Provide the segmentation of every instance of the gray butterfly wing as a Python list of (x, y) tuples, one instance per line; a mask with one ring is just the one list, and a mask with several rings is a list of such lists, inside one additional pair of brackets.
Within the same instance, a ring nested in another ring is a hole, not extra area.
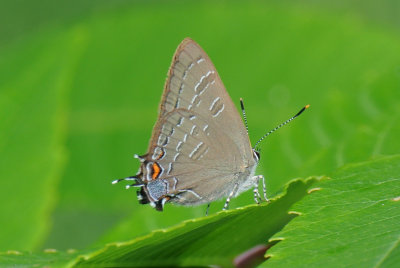
[[(197, 113), (206, 117), (206, 121), (213, 121), (218, 125), (223, 127), (222, 132), (228, 133), (236, 144), (245, 153), (252, 155), (250, 143), (247, 132), (240, 116), (236, 108), (226, 90), (211, 60), (201, 47), (194, 41), (187, 37), (178, 47), (174, 55), (165, 85), (164, 92), (161, 100), (159, 117), (161, 118), (167, 113), (179, 108), (186, 109)], [(243, 154), (244, 158), (248, 159), (249, 155)]]
[[(154, 128), (148, 151), (149, 161), (156, 161), (161, 170), (156, 178), (167, 182), (167, 194), (174, 197), (171, 201), (183, 204), (197, 204), (213, 201), (229, 194), (235, 185), (249, 176), (248, 169), (256, 164), (246, 129), (214, 66), (209, 58), (199, 45), (192, 40), (187, 38), (180, 45), (175, 53), (169, 72), (160, 106), (159, 118)], [(148, 174), (148, 180), (154, 179)]]
[[(226, 195), (231, 189), (230, 185), (235, 183), (234, 177), (240, 171), (238, 167), (243, 164), (239, 158), (233, 156), (239, 154), (238, 147), (230, 147), (233, 142), (230, 137), (223, 136), (218, 133), (219, 127), (212, 122), (206, 121), (198, 114), (184, 109), (177, 109), (165, 115), (159, 123), (160, 124), (157, 143), (151, 147), (151, 160), (156, 162), (161, 170), (157, 179), (162, 180), (168, 184), (167, 191), (167, 195), (178, 197), (170, 201), (185, 204), (194, 204), (208, 202), (219, 198)], [(148, 172), (148, 181), (153, 179)], [(230, 152), (225, 156), (223, 152)], [(212, 187), (207, 183), (212, 183)]]

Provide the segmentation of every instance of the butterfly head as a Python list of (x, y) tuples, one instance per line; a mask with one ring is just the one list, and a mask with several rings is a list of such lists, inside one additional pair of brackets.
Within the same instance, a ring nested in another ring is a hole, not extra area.
[(258, 148), (253, 148), (253, 156), (256, 162), (258, 163), (260, 159), (260, 149)]

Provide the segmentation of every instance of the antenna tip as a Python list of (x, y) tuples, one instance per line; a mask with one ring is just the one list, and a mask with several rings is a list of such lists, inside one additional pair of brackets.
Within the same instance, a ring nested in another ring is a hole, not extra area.
[(244, 99), (240, 98), (240, 102), (242, 111), (244, 110), (244, 107), (243, 100)]
[(310, 106), (308, 103), (305, 107), (305, 109), (308, 109)]

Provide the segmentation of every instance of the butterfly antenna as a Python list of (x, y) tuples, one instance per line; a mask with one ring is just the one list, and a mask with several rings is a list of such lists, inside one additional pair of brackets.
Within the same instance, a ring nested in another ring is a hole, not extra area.
[(242, 113), (246, 129), (246, 130), (248, 134), (248, 124), (246, 115), (244, 105), (243, 100), (244, 99), (240, 98), (240, 101)]
[(258, 144), (268, 136), (283, 126), (287, 124), (304, 112), (310, 105), (307, 105), (301, 109), (298, 113), (289, 119), (284, 122), (280, 124), (276, 127), (268, 132), (257, 141), (254, 147), (256, 151), (259, 151), (258, 147), (257, 149)]

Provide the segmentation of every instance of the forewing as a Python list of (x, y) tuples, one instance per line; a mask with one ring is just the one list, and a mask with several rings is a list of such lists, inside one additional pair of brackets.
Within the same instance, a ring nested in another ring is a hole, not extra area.
[[(211, 60), (201, 47), (193, 40), (186, 38), (178, 47), (174, 55), (165, 85), (164, 91), (160, 106), (159, 121), (168, 113), (176, 109), (185, 109), (193, 112), (197, 114), (206, 122), (212, 122), (219, 127), (219, 136), (228, 136), (233, 143), (229, 145), (238, 147), (241, 159), (253, 159), (251, 147), (247, 132), (239, 114), (225, 88)], [(156, 129), (154, 129), (151, 144), (157, 139)]]

